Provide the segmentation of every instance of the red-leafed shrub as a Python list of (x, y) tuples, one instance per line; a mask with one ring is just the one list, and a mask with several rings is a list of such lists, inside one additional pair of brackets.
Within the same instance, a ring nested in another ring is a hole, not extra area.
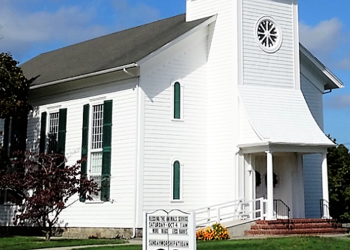
[[(80, 161), (71, 166), (66, 165), (64, 156), (57, 154), (42, 154), (38, 155), (27, 152), (25, 154), (21, 153), (16, 154), (16, 158), (6, 170), (2, 170), (0, 181), (0, 188), (8, 191), (8, 200), (17, 206), (13, 220), (14, 225), (35, 225), (41, 228), (45, 233), (47, 241), (49, 240), (58, 222), (60, 213), (65, 209), (77, 201), (79, 197), (92, 200), (91, 194), (97, 194), (98, 190), (98, 184), (92, 180), (88, 180), (85, 175), (80, 172)], [(71, 198), (77, 194), (76, 199)]]

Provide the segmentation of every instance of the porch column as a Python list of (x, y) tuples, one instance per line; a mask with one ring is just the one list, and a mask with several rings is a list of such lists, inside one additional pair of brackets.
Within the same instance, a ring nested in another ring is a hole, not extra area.
[(328, 154), (324, 153), (322, 155), (322, 184), (323, 202), (323, 218), (328, 218), (330, 217), (329, 212), (329, 200), (328, 181), (328, 174), (327, 159), (327, 155)]
[(274, 197), (273, 196), (273, 159), (272, 152), (268, 151), (266, 151), (267, 157), (267, 204), (266, 219), (268, 220), (272, 220), (274, 219), (273, 202)]

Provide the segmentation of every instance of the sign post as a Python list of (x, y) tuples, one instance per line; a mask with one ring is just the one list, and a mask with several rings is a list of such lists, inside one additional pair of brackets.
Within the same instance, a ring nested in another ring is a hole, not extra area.
[(144, 212), (143, 242), (143, 250), (196, 250), (195, 221), (195, 216), (193, 212), (187, 213), (180, 210), (173, 210), (169, 211), (163, 210), (157, 210), (153, 212)]

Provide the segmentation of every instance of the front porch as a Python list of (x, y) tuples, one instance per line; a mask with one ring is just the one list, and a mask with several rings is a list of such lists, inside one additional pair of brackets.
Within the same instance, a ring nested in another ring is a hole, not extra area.
[[(269, 220), (282, 219), (286, 219), (286, 209), (290, 210), (288, 218), (307, 218), (305, 210), (305, 202), (313, 202), (314, 207), (318, 207), (319, 211), (316, 216), (312, 216), (312, 218), (330, 218), (328, 206), (328, 184), (326, 148), (322, 147), (294, 145), (294, 148), (289, 145), (277, 145), (270, 144), (261, 147), (245, 146), (241, 145), (240, 163), (239, 165), (241, 176), (244, 180), (244, 188), (241, 192), (241, 196), (248, 200), (253, 200), (261, 198), (266, 199), (265, 208), (266, 211), (264, 219)], [(305, 155), (319, 155), (314, 162), (314, 164), (321, 175), (316, 175), (304, 177), (304, 165), (303, 160)], [(320, 197), (311, 201), (305, 200), (304, 194), (315, 192), (315, 190), (320, 193)], [(304, 184), (310, 181), (319, 182), (319, 186), (315, 187)], [(320, 208), (320, 199), (324, 203)]]

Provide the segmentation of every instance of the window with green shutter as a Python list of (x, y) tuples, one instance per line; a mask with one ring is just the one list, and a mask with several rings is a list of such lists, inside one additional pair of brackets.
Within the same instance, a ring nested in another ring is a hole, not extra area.
[(174, 89), (174, 117), (172, 118), (177, 119), (181, 119), (181, 86), (179, 82), (176, 82), (173, 87)]
[(179, 200), (180, 198), (180, 167), (180, 163), (179, 161), (175, 161), (173, 164), (173, 200)]
[[(91, 110), (89, 105), (84, 105), (83, 114), (82, 143), (82, 158), (88, 160), (82, 163), (82, 173), (88, 173), (89, 178), (94, 180), (100, 186), (100, 191), (98, 195), (92, 195), (94, 200), (110, 201), (110, 185), (111, 163), (111, 149), (112, 127), (112, 114), (113, 100), (107, 100), (102, 104), (92, 105)], [(89, 117), (91, 114), (91, 122)], [(90, 122), (91, 127), (88, 126)], [(85, 201), (82, 198), (81, 201)]]
[[(54, 153), (65, 154), (66, 135), (67, 119), (67, 108), (63, 109), (60, 109), (59, 112), (54, 112), (47, 114), (47, 112), (43, 112), (41, 115), (41, 121), (40, 142), (40, 153), (46, 152), (50, 154)], [(48, 124), (46, 123), (48, 119)]]

